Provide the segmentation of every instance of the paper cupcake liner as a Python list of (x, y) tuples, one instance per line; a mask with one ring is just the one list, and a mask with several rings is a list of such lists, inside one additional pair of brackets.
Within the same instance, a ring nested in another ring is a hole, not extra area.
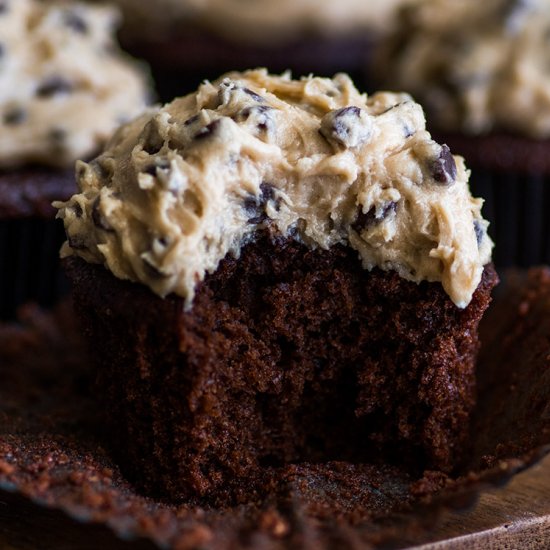
[(0, 318), (9, 319), (14, 317), (18, 306), (28, 302), (35, 302), (47, 306), (52, 305), (66, 292), (67, 286), (59, 261), (59, 250), (65, 238), (62, 222), (51, 219), (26, 218), (24, 219), (0, 220)]
[[(169, 548), (217, 550), (221, 548), (309, 549), (326, 548), (403, 548), (434, 539), (446, 518), (443, 510), (467, 507), (485, 488), (503, 485), (515, 474), (531, 465), (550, 451), (550, 381), (545, 350), (550, 332), (550, 270), (534, 270), (526, 277), (524, 273), (505, 277), (492, 307), (482, 323), (482, 346), (478, 366), (480, 394), (473, 425), (471, 460), (461, 476), (452, 479), (432, 471), (421, 476), (385, 464), (308, 463), (265, 469), (265, 492), (252, 494), (249, 505), (204, 508), (189, 500), (176, 506), (143, 497), (124, 477), (102, 443), (104, 424), (90, 388), (93, 371), (70, 309), (57, 308), (55, 312), (27, 309), (15, 333), (11, 325), (0, 325), (0, 430), (5, 435), (0, 443), (0, 499), (9, 505), (0, 507), (4, 531), (39, 548), (81, 547), (91, 540), (105, 548)], [(493, 528), (494, 516), (488, 516), (475, 524)], [(461, 519), (456, 518), (456, 531), (466, 532)], [(494, 509), (494, 494), (484, 510)], [(526, 503), (525, 497), (516, 503), (519, 512)], [(534, 520), (534, 505), (525, 512)], [(510, 517), (498, 516), (512, 528)], [(526, 547), (519, 540), (513, 548)]]

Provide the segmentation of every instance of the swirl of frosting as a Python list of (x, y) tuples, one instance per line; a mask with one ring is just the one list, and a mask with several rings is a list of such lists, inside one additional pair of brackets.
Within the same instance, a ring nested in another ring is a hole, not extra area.
[(368, 97), (358, 92), (347, 75), (339, 74), (332, 79), (313, 77), (292, 80), (289, 75), (273, 76), (262, 70), (229, 74), (212, 83), (206, 82), (196, 92), (149, 112), (118, 130), (98, 159), (78, 165), (77, 174), (80, 192), (64, 203), (56, 203), (69, 238), (61, 251), (64, 256), (75, 254), (90, 262), (103, 264), (117, 277), (145, 283), (161, 297), (174, 292), (192, 302), (195, 286), (228, 254), (236, 255), (258, 230), (267, 230), (324, 250), (338, 244), (354, 247), (366, 269), (394, 270), (409, 281), (439, 281), (457, 306), (466, 307), (480, 281), (484, 265), (490, 261), (492, 244), (480, 213), (482, 201), (471, 197), (464, 160), (451, 154), (447, 146), (434, 142), (426, 130), (423, 110), (406, 94), (379, 93)]

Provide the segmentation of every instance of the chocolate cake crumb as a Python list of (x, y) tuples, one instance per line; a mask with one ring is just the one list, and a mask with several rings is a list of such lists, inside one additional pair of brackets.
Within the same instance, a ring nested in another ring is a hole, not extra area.
[(366, 461), (382, 458), (420, 471), (429, 466), (450, 472), (460, 464), (470, 411), (474, 402), (474, 361), (477, 348), (477, 326), (497, 277), (489, 266), (470, 305), (463, 310), (453, 305), (439, 283), (411, 283), (393, 272), (365, 271), (354, 251), (340, 245), (328, 251), (312, 250), (293, 240), (266, 235), (244, 247), (238, 260), (229, 256), (197, 289), (192, 309), (185, 312), (183, 299), (171, 295), (162, 301), (144, 286), (116, 279), (103, 268), (71, 256), (66, 265), (74, 285), (75, 303), (98, 360), (97, 394), (103, 400), (112, 433), (113, 449), (126, 475), (148, 494), (177, 501), (196, 497), (202, 502), (240, 502), (264, 468), (303, 462)]
[[(290, 549), (353, 548), (360, 550), (407, 546), (413, 542), (430, 540), (426, 530), (433, 526), (442, 507), (464, 506), (464, 496), (471, 498), (488, 484), (499, 484), (540, 456), (550, 441), (549, 420), (536, 412), (538, 408), (548, 405), (550, 386), (541, 349), (549, 335), (550, 277), (547, 270), (533, 270), (528, 277), (506, 277), (504, 288), (482, 325), (482, 348), (478, 370), (481, 382), (478, 406), (474, 411), (473, 448), (460, 478), (453, 478), (434, 470), (418, 475), (389, 465), (334, 462), (312, 464), (304, 463), (278, 468), (265, 467), (255, 498), (240, 506), (204, 507), (190, 501), (175, 506), (144, 497), (124, 479), (105, 447), (101, 414), (89, 390), (92, 374), (74, 318), (66, 304), (49, 313), (31, 306), (20, 309), (20, 322), (0, 325), (0, 485), (0, 541), (5, 544), (25, 541), (44, 550), (83, 547), (90, 542), (105, 549), (144, 549), (165, 548), (219, 550), (234, 548)], [(488, 471), (480, 464), (481, 457), (493, 454), (495, 464)], [(513, 401), (507, 397), (511, 383), (515, 384)], [(506, 449), (506, 456), (494, 452)]]

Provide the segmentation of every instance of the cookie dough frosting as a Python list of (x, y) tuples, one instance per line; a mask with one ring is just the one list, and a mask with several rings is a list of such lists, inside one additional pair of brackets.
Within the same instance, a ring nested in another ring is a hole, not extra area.
[(157, 10), (150, 10), (147, 3), (140, 0), (116, 0), (122, 8), (130, 26), (134, 25), (134, 33), (147, 33), (156, 28), (169, 28), (179, 24), (192, 21), (209, 27), (222, 34), (244, 41), (275, 41), (295, 36), (305, 31), (311, 31), (332, 34), (340, 33), (353, 29), (359, 30), (367, 28), (377, 30), (386, 30), (393, 20), (397, 6), (411, 0), (341, 0), (337, 2), (328, 0), (157, 0)]
[(461, 130), (475, 134), (488, 132), (494, 129), (509, 130), (540, 138), (550, 136), (550, 65), (548, 61), (548, 50), (550, 27), (550, 0), (539, 0), (421, 0), (403, 10), (398, 30), (381, 53), (379, 64), (388, 84), (405, 89), (423, 103), (439, 127), (448, 130)]
[(5, 168), (34, 162), (65, 167), (78, 159), (96, 154), (110, 135), (119, 124), (136, 116), (143, 108), (147, 99), (146, 81), (137, 67), (120, 53), (113, 38), (117, 12), (105, 7), (93, 7), (75, 3), (46, 3), (33, 0), (0, 0), (0, 167)]
[(118, 130), (102, 155), (89, 164), (78, 163), (77, 174), (80, 191), (67, 202), (57, 204), (68, 238), (62, 249), (62, 256), (77, 255), (90, 262), (104, 264), (116, 277), (144, 283), (162, 297), (174, 292), (192, 302), (195, 286), (228, 254), (238, 256), (242, 246), (260, 229), (267, 229), (324, 250), (340, 243), (356, 249), (365, 269), (394, 270), (409, 281), (439, 281), (457, 306), (465, 308), (480, 281), (484, 265), (490, 261), (492, 244), (486, 233), (487, 223), (480, 216), (481, 199), (471, 198), (463, 158), (452, 156), (448, 148), (433, 141), (426, 130), (423, 110), (406, 94), (379, 93), (367, 98), (358, 92), (347, 75), (341, 74), (331, 79), (311, 77), (293, 81), (289, 75), (271, 76), (264, 69), (242, 73), (230, 73), (216, 82), (203, 84), (198, 91), (144, 115)]

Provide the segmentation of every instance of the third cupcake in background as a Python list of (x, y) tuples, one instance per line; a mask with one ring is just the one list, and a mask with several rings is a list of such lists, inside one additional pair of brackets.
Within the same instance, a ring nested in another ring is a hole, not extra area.
[(114, 37), (114, 26), (117, 19), (116, 9), (65, 2), (39, 2), (35, 0), (0, 0), (0, 317), (12, 316), (17, 305), (29, 299), (50, 303), (55, 299), (57, 252), (60, 245), (59, 228), (54, 225), (54, 211), (50, 204), (53, 198), (68, 197), (75, 191), (74, 164), (77, 159), (89, 159), (102, 148), (103, 144), (118, 125), (138, 114), (146, 106), (149, 95), (148, 81), (141, 68), (119, 50)]
[(421, 0), (402, 8), (396, 29), (376, 55), (376, 71), (386, 88), (404, 89), (412, 94), (428, 111), (434, 133), (454, 151), (465, 156), (472, 171), (473, 192), (486, 198), (485, 212), (492, 224), (490, 231), (498, 244), (494, 254), (497, 265), (527, 265), (550, 261), (550, 219), (543, 214), (550, 205), (550, 66), (548, 62), (550, 23), (550, 2), (546, 0), (490, 0), (485, 2), (442, 0)]
[(121, 38), (128, 50), (150, 62), (163, 100), (169, 101), (176, 95), (191, 91), (205, 78), (213, 79), (225, 71), (260, 66), (268, 67), (272, 72), (281, 72), (289, 69), (296, 75), (306, 75), (312, 72), (331, 77), (335, 72), (345, 71), (361, 78), (365, 64), (375, 42), (391, 28), (397, 7), (411, 0), (343, 0), (336, 2), (329, 0), (256, 0), (250, 3), (239, 0), (158, 0), (152, 10), (149, 3), (138, 0), (115, 0), (121, 7), (125, 20)]

